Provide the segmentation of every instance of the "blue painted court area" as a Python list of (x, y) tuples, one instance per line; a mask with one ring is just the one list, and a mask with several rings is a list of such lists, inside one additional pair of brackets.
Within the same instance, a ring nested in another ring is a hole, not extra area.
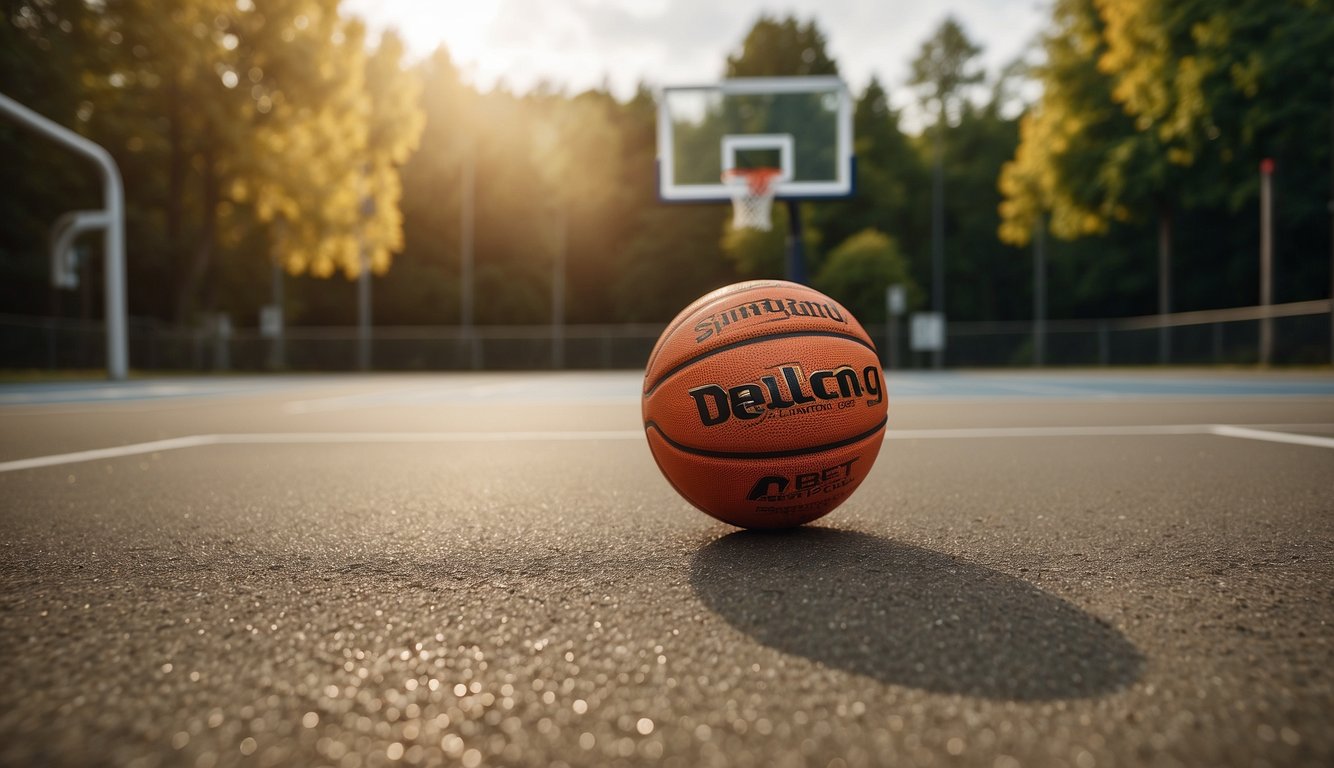
[[(550, 372), (200, 377), (176, 377), (115, 382), (29, 382), (0, 385), (0, 406), (82, 404), (189, 398), (209, 399), (292, 393), (289, 410), (312, 411), (474, 402), (638, 402), (642, 376), (638, 371)], [(891, 372), (887, 377), (890, 396), (900, 400), (990, 400), (1025, 399), (1104, 400), (1240, 398), (1334, 397), (1334, 374), (1319, 372), (1161, 372), (1126, 373), (1076, 372)]]

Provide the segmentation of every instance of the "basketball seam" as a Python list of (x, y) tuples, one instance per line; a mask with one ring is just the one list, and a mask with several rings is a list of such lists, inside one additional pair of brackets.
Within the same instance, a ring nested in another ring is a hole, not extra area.
[(793, 331), (767, 334), (737, 341), (700, 353), (681, 362), (661, 374), (655, 382), (644, 390), (643, 397), (647, 398), (665, 381), (682, 370), (699, 361), (717, 354), (752, 344), (778, 339), (811, 336), (841, 338), (855, 342), (876, 353), (874, 346), (854, 335), (833, 331), (807, 330), (809, 331)]
[(873, 436), (887, 426), (887, 415), (872, 429), (852, 437), (818, 446), (780, 451), (754, 452), (716, 451), (688, 446), (674, 440), (655, 422), (651, 420), (645, 422), (645, 430), (654, 429), (664, 441), (677, 450), (695, 455), (711, 458), (734, 459), (772, 459), (796, 457), (849, 446)]
[[(727, 286), (723, 288), (734, 288), (715, 297), (710, 303), (714, 303), (724, 298), (750, 290), (765, 287), (791, 287), (804, 290), (810, 293), (814, 293), (824, 298), (828, 298), (808, 286), (794, 283), (783, 284), (788, 281), (768, 280), (755, 280)], [(652, 368), (662, 349), (661, 345), (663, 340), (685, 324), (707, 305), (704, 305), (672, 322), (664, 331), (652, 353), (647, 367)]]

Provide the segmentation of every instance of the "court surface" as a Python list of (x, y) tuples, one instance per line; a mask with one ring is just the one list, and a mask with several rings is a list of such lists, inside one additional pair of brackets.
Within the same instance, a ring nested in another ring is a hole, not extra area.
[(740, 533), (688, 507), (657, 472), (641, 431), (634, 372), (175, 379), (0, 386), (0, 763), (8, 765), (419, 765), (926, 766), (1330, 766), (1334, 752), (1334, 377), (1327, 373), (1105, 372), (890, 375), (890, 435), (873, 471), (850, 501), (812, 527), (781, 534)]

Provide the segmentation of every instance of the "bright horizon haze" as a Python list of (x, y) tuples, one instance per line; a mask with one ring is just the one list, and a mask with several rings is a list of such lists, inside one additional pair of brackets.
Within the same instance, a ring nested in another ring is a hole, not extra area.
[(983, 50), (981, 58), (990, 77), (1021, 54), (1036, 38), (1048, 16), (1046, 0), (947, 0), (929, 5), (898, 0), (791, 0), (782, 4), (750, 0), (721, 3), (711, 0), (346, 0), (343, 9), (365, 20), (373, 34), (396, 28), (414, 59), (424, 58), (443, 45), (468, 82), (485, 91), (500, 86), (524, 93), (543, 83), (574, 92), (605, 85), (620, 99), (630, 98), (640, 81), (651, 86), (714, 81), (722, 77), (727, 55), (737, 50), (749, 29), (762, 14), (815, 21), (826, 37), (827, 50), (854, 92), (861, 92), (874, 74), (888, 90), (894, 106), (904, 107), (913, 100), (905, 84), (910, 64), (923, 42), (951, 14)]

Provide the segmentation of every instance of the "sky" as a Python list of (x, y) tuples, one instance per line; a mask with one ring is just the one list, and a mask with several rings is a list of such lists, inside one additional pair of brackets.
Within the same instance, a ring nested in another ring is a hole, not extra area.
[(991, 74), (1021, 54), (1045, 23), (1049, 0), (789, 0), (780, 4), (761, 0), (344, 0), (343, 9), (366, 20), (373, 32), (396, 27), (414, 57), (424, 57), (443, 44), (468, 81), (486, 91), (499, 84), (521, 93), (544, 81), (574, 92), (606, 84), (618, 98), (628, 98), (641, 81), (653, 86), (714, 81), (721, 77), (727, 55), (736, 50), (760, 14), (815, 19), (827, 37), (827, 49), (855, 93), (861, 91), (874, 73), (888, 89), (895, 106), (906, 106), (912, 99), (905, 85), (910, 63), (925, 39), (951, 14), (983, 49), (982, 60)]

